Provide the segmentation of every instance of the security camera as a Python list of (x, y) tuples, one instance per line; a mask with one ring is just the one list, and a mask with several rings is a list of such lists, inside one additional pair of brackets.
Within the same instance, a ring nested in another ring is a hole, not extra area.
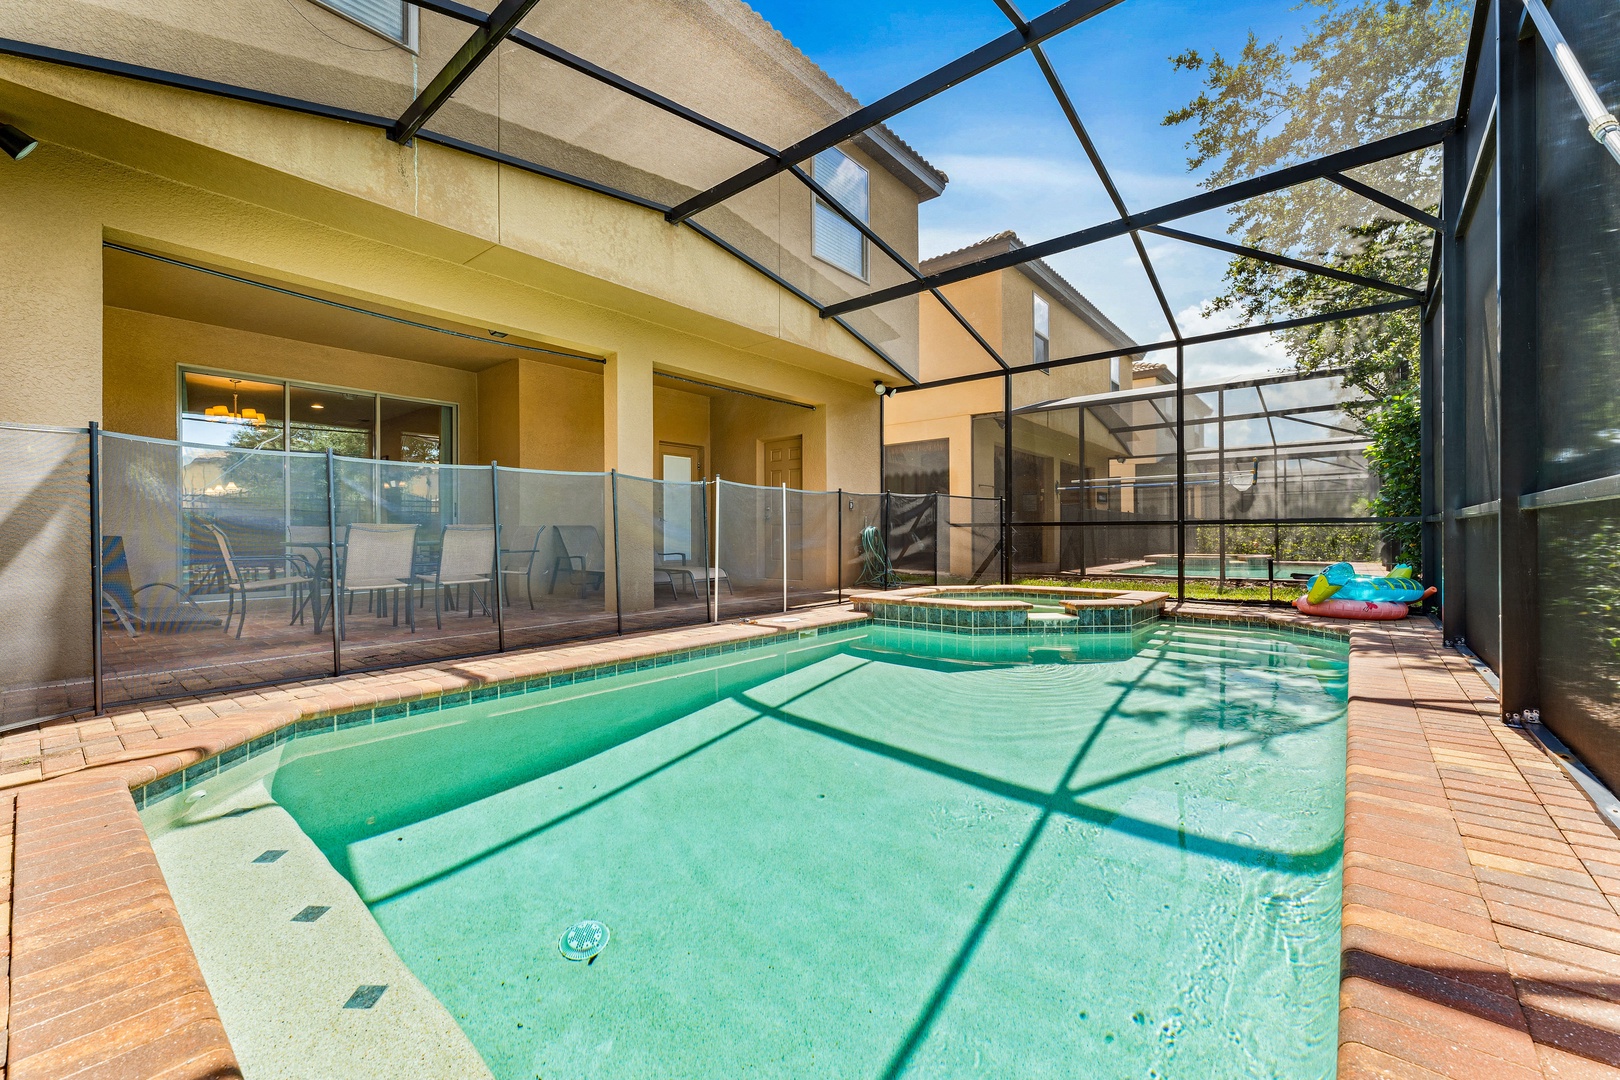
[(20, 161), (38, 147), (38, 141), (12, 125), (0, 122), (0, 150), (16, 161)]

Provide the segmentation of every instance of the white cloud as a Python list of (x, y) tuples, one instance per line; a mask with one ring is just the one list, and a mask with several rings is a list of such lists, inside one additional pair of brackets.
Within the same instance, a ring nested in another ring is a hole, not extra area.
[[(1290, 369), (1293, 365), (1282, 342), (1274, 334), (1260, 334), (1195, 346), (1186, 351), (1187, 381), (1191, 384), (1204, 384), (1257, 376)], [(1177, 321), (1185, 337), (1192, 337), (1232, 328), (1223, 318), (1206, 316), (1199, 305), (1177, 312)], [(1161, 334), (1159, 340), (1168, 339), (1170, 334)]]

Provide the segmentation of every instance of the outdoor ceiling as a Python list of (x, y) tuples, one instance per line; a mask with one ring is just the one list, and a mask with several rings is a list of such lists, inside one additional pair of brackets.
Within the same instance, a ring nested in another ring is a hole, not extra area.
[(442, 320), (316, 290), (294, 290), (275, 282), (259, 281), (241, 273), (188, 265), (110, 246), (104, 249), (104, 303), (108, 306), (363, 353), (380, 355), (477, 372), (519, 357), (599, 372), (600, 363), (544, 351), (546, 344), (517, 337), (494, 340), (488, 329)]

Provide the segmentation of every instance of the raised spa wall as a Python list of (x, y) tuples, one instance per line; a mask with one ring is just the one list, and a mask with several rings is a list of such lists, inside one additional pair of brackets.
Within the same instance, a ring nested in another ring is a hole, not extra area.
[[(1128, 632), (1160, 619), (1168, 594), (1163, 592), (1120, 591), (1042, 586), (941, 586), (852, 595), (854, 610), (869, 615), (873, 622), (957, 633), (1049, 633)], [(1036, 596), (1061, 604), (1063, 613), (1040, 611), (1023, 597)]]

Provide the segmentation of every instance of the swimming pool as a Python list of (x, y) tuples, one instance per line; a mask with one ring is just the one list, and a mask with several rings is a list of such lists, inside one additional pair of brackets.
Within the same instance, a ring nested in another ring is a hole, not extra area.
[[(1187, 577), (1266, 580), (1290, 581), (1303, 575), (1307, 577), (1321, 570), (1323, 563), (1277, 560), (1261, 555), (1233, 555), (1226, 558), (1224, 575), (1220, 574), (1221, 557), (1213, 554), (1188, 554), (1185, 560), (1185, 573)], [(1176, 555), (1172, 554), (1144, 556), (1138, 560), (1105, 566), (1091, 566), (1086, 573), (1097, 576), (1122, 576), (1177, 577)]]
[[(978, 637), (874, 625), (290, 742), (267, 781), (268, 791), (362, 898), (399, 957), (451, 1013), (496, 1077), (941, 1076), (1332, 1076), (1336, 1044), (1346, 660), (1343, 645), (1273, 632), (1199, 629), (1160, 622), (1149, 633)], [(605, 922), (612, 936), (595, 962), (569, 962), (557, 947), (564, 930), (581, 918)]]

